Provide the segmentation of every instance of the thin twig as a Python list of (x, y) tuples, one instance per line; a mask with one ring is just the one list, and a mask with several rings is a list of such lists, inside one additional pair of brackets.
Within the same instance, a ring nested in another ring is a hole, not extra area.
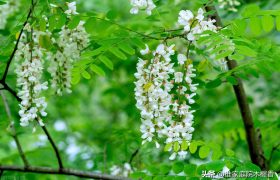
[(41, 127), (48, 139), (54, 151), (58, 161), (60, 171), (61, 170), (63, 169), (63, 163), (58, 149), (54, 141), (48, 131), (46, 127), (45, 126), (41, 126)]
[(22, 149), (22, 147), (19, 141), (17, 136), (15, 127), (14, 126), (14, 121), (12, 119), (10, 108), (8, 104), (7, 100), (3, 92), (2, 91), (0, 92), (4, 105), (5, 109), (7, 113), (8, 118), (10, 122), (10, 125), (9, 125), (12, 132), (11, 135), (13, 138), (15, 142), (20, 156), (24, 164), (25, 168), (29, 167), (29, 164), (25, 155)]
[(130, 158), (129, 163), (130, 165), (133, 161), (133, 160), (139, 152), (140, 148), (139, 148), (135, 150), (133, 154), (132, 154)]
[(69, 169), (64, 169), (64, 168), (60, 170), (55, 169), (46, 167), (30, 167), (26, 168), (17, 166), (0, 166), (0, 170), (5, 171), (24, 172), (24, 173), (28, 172), (29, 173), (48, 174), (64, 175), (71, 176), (75, 176), (81, 178), (101, 179), (104, 180), (129, 180), (129, 178), (121, 177), (114, 176), (105, 174), (94, 173), (82, 171)]

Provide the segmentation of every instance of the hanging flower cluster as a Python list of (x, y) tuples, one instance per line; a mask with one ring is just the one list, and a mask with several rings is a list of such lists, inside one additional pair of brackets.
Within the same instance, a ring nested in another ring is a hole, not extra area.
[(139, 10), (145, 10), (148, 15), (151, 15), (152, 14), (152, 10), (156, 7), (153, 1), (154, 0), (131, 0), (131, 3), (132, 7), (130, 11), (131, 14), (138, 14)]
[(192, 41), (196, 40), (195, 35), (198, 34), (199, 34), (207, 30), (214, 31), (214, 33), (217, 29), (217, 27), (213, 24), (217, 21), (215, 20), (210, 20), (212, 19), (205, 20), (204, 13), (204, 11), (201, 7), (198, 11), (196, 16), (189, 10), (181, 10), (179, 13), (178, 23), (183, 26), (184, 26), (184, 31), (187, 35), (187, 39), (190, 41)]
[(62, 95), (63, 91), (71, 93), (71, 72), (73, 68), (73, 62), (79, 59), (80, 57), (81, 50), (88, 46), (89, 40), (89, 36), (85, 30), (83, 21), (81, 21), (78, 26), (74, 29), (70, 29), (65, 25), (60, 32), (58, 39), (53, 39), (53, 43), (57, 44), (59, 48), (55, 53), (51, 53), (49, 57), (52, 65), (48, 69), (52, 77), (51, 85), (55, 90), (57, 94)]
[(241, 3), (237, 0), (218, 0), (219, 6), (219, 8), (224, 9), (226, 8), (229, 12), (230, 11), (237, 12), (238, 11), (236, 7), (241, 5)]
[(0, 29), (4, 29), (7, 23), (7, 19), (12, 15), (19, 10), (20, 5), (20, 1), (18, 0), (7, 0), (7, 3), (3, 5), (0, 6)]
[(185, 158), (187, 152), (185, 151), (192, 138), (192, 133), (194, 129), (192, 126), (194, 117), (193, 114), (195, 111), (191, 109), (191, 104), (195, 103), (194, 97), (196, 94), (198, 84), (193, 84), (193, 78), (196, 76), (194, 67), (184, 54), (179, 54), (176, 62), (172, 62), (171, 56), (175, 54), (174, 45), (168, 47), (168, 46), (160, 43), (154, 52), (151, 52), (147, 45), (146, 49), (141, 51), (142, 56), (148, 54), (152, 56), (151, 60), (144, 60), (140, 58), (137, 65), (136, 82), (135, 94), (137, 102), (137, 107), (141, 112), (141, 116), (142, 124), (140, 128), (142, 135), (143, 143), (154, 141), (157, 147), (160, 146), (158, 142), (159, 138), (165, 140), (166, 148), (169, 151), (174, 151), (170, 157), (171, 160), (175, 159), (178, 153), (181, 158)]
[(48, 82), (42, 82), (43, 66), (43, 49), (39, 47), (38, 40), (39, 36), (41, 32), (31, 30), (30, 24), (25, 25), (25, 31), (22, 35), (19, 41), (18, 49), (15, 55), (15, 59), (18, 64), (15, 71), (17, 75), (17, 86), (19, 89), (18, 95), (21, 99), (20, 108), (19, 114), (21, 118), (20, 121), (21, 126), (28, 126), (30, 122), (34, 121), (36, 118), (39, 122), (42, 127), (44, 125), (41, 118), (47, 115), (45, 111), (47, 104), (44, 97), (42, 96), (42, 92), (48, 88)]
[[(84, 26), (84, 22), (80, 21), (76, 28), (69, 29), (66, 24), (58, 33), (58, 37), (54, 32), (50, 32), (48, 29), (49, 24), (47, 24), (47, 28), (45, 32), (39, 31), (34, 28), (33, 29), (29, 23), (25, 27), (19, 43), (15, 58), (18, 64), (16, 69), (17, 79), (17, 85), (19, 90), (18, 95), (21, 99), (19, 114), (21, 118), (21, 126), (28, 126), (32, 121), (37, 120), (42, 127), (43, 125), (42, 117), (44, 117), (48, 114), (45, 112), (47, 105), (45, 98), (42, 96), (42, 92), (48, 89), (48, 82), (42, 82), (42, 78), (44, 67), (44, 59), (50, 62), (48, 70), (51, 75), (51, 86), (55, 89), (56, 93), (61, 95), (63, 91), (71, 92), (71, 73), (74, 61), (79, 59), (82, 50), (89, 45), (89, 36), (86, 32)], [(70, 20), (72, 15), (77, 14), (76, 9), (76, 2), (67, 3), (69, 9), (64, 12)], [(46, 49), (42, 47), (42, 39), (45, 38), (49, 39), (53, 45), (57, 47), (57, 50), (53, 51), (52, 49)], [(48, 22), (48, 17), (43, 18)]]

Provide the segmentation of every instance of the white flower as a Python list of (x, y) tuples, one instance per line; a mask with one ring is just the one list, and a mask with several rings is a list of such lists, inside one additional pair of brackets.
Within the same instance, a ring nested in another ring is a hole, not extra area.
[(141, 55), (145, 55), (149, 53), (150, 52), (149, 48), (147, 44), (145, 44), (146, 49), (140, 51)]
[[(215, 32), (217, 28), (216, 27), (214, 24), (216, 21), (211, 19), (207, 21), (204, 20), (204, 12), (202, 8), (199, 8), (196, 16), (194, 16), (192, 12), (189, 10), (181, 10), (179, 13), (178, 21), (179, 25), (180, 25), (184, 26), (184, 30), (187, 34), (187, 38), (189, 41), (193, 41), (196, 39), (194, 35), (199, 34), (207, 30), (213, 31)], [(198, 22), (193, 22), (196, 21)]]
[(186, 151), (179, 151), (178, 154), (180, 159), (185, 159), (188, 152)]
[(178, 59), (178, 63), (181, 65), (183, 65), (187, 59), (187, 57), (183, 54), (178, 54), (177, 59)]
[(85, 30), (83, 21), (80, 21), (79, 25), (74, 29), (71, 30), (64, 26), (59, 33), (59, 37), (55, 40), (59, 48), (55, 53), (48, 53), (48, 58), (51, 62), (51, 66), (48, 69), (52, 77), (51, 84), (52, 88), (55, 90), (58, 95), (62, 95), (63, 92), (71, 93), (71, 74), (73, 67), (73, 63), (79, 59), (81, 52), (84, 48), (88, 46), (89, 40), (89, 36)]
[(138, 14), (139, 10), (143, 10), (141, 9), (145, 10), (148, 15), (151, 15), (153, 9), (156, 7), (152, 0), (131, 0), (130, 2), (132, 6), (131, 10), (130, 11), (131, 14)]
[(68, 2), (66, 3), (68, 7), (68, 10), (65, 11), (65, 14), (70, 15), (74, 15), (78, 14), (76, 10), (76, 2), (75, 1), (70, 3)]
[(132, 168), (130, 164), (126, 162), (127, 163), (124, 163), (123, 167), (121, 166), (117, 166), (115, 165), (110, 168), (110, 174), (114, 176), (120, 176), (127, 177), (133, 172)]
[(173, 154), (169, 157), (169, 160), (174, 160), (176, 158), (177, 154), (178, 153), (173, 152), (175, 153), (171, 153)]
[[(31, 121), (37, 120), (41, 126), (45, 126), (41, 118), (44, 117), (48, 114), (45, 112), (47, 105), (45, 98), (40, 94), (44, 91), (48, 89), (48, 82), (42, 82), (43, 66), (43, 49), (41, 49), (36, 38), (39, 38), (38, 34), (42, 33), (34, 30), (33, 33), (34, 34), (33, 45), (30, 47), (30, 43), (26, 42), (24, 38), (26, 37), (25, 31), (22, 37), (19, 41), (19, 47), (15, 55), (15, 59), (17, 62), (17, 66), (15, 71), (17, 75), (17, 86), (19, 90), (18, 93), (19, 98), (21, 99), (19, 115), (20, 115), (20, 126), (28, 126)], [(31, 27), (28, 23), (26, 27)], [(24, 28), (27, 30), (29, 28)], [(32, 54), (30, 53), (32, 50)]]
[(196, 18), (199, 22), (203, 21), (204, 17), (204, 12), (202, 8), (199, 8)]
[(241, 5), (241, 3), (237, 0), (218, 0), (219, 6), (219, 8), (228, 10), (229, 11), (237, 12), (237, 8), (236, 7)]
[[(194, 96), (196, 95), (195, 91), (198, 84), (193, 84), (193, 78), (196, 77), (195, 70), (192, 64), (186, 65), (186, 70), (179, 66), (182, 71), (175, 71), (177, 63), (172, 63), (171, 56), (175, 54), (174, 49), (174, 45), (168, 46), (164, 44), (159, 44), (156, 49), (152, 54), (154, 56), (149, 60), (142, 60), (140, 57), (137, 64), (137, 71), (135, 75), (136, 80), (135, 85), (135, 97), (137, 102), (136, 106), (140, 111), (142, 123), (140, 127), (142, 142), (142, 144), (153, 141), (156, 143), (156, 147), (160, 148), (159, 139), (164, 139), (166, 144), (171, 143), (179, 143), (180, 147), (183, 140), (189, 143), (192, 138), (192, 133), (194, 129), (192, 126), (194, 117), (193, 114), (195, 111), (191, 109), (191, 104), (195, 103)], [(187, 58), (182, 54), (178, 54), (178, 64), (180, 65), (184, 64)], [(169, 150), (173, 153), (170, 157), (171, 161), (176, 158), (177, 152), (174, 151), (173, 146), (170, 146)], [(179, 154), (181, 158), (186, 156), (186, 152), (181, 150)], [(150, 49), (147, 46), (146, 49)]]
[(175, 76), (175, 82), (177, 83), (181, 83), (183, 80), (183, 73), (181, 72), (177, 72), (173, 75)]

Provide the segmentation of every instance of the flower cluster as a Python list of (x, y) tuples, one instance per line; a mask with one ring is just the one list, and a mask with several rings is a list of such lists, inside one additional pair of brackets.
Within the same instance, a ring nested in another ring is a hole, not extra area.
[(138, 14), (139, 10), (143, 10), (141, 9), (145, 10), (148, 15), (151, 15), (153, 9), (156, 7), (153, 1), (154, 0), (131, 0), (131, 3), (132, 7), (130, 11), (131, 14)]
[(240, 6), (241, 3), (237, 0), (218, 0), (219, 6), (219, 8), (223, 9), (225, 8), (229, 11), (237, 12), (237, 8), (235, 7)]
[[(55, 53), (49, 53), (49, 58), (51, 62), (51, 66), (48, 69), (52, 77), (51, 84), (52, 88), (54, 88), (57, 94), (61, 95), (65, 91), (71, 94), (71, 73), (73, 66), (73, 62), (81, 57), (80, 56), (81, 50), (88, 46), (89, 40), (89, 36), (85, 30), (83, 21), (80, 21), (79, 25), (75, 29), (70, 29), (65, 25), (59, 33), (59, 37), (56, 39), (52, 39), (53, 43), (59, 47)], [(72, 3), (68, 3), (69, 9), (65, 12), (69, 16), (72, 14), (76, 14), (76, 6)]]
[(184, 31), (187, 35), (187, 39), (190, 41), (194, 41), (196, 39), (194, 35), (199, 34), (207, 30), (214, 31), (216, 31), (217, 27), (213, 24), (217, 21), (211, 19), (205, 20), (204, 13), (203, 9), (201, 7), (198, 11), (196, 16), (189, 10), (181, 10), (179, 13), (178, 23), (183, 26), (184, 26)]
[[(46, 101), (42, 94), (43, 91), (48, 89), (48, 82), (41, 82), (44, 68), (44, 63), (43, 59), (46, 59), (50, 62), (48, 70), (51, 75), (51, 85), (55, 90), (57, 94), (62, 94), (63, 91), (71, 92), (71, 73), (74, 61), (80, 58), (81, 50), (88, 46), (89, 41), (89, 37), (85, 30), (83, 21), (80, 21), (76, 28), (70, 29), (66, 26), (62, 27), (61, 31), (55, 34), (47, 29), (45, 32), (39, 31), (37, 30), (28, 23), (24, 28), (24, 32), (19, 40), (18, 50), (16, 52), (15, 58), (18, 64), (16, 68), (17, 80), (17, 85), (19, 90), (18, 95), (21, 99), (19, 115), (20, 115), (21, 126), (28, 126), (31, 122), (35, 120), (39, 122), (42, 127), (44, 125), (42, 119), (48, 114), (45, 112), (47, 105)], [(77, 14), (76, 9), (76, 3), (67, 3), (69, 9), (65, 11), (69, 19), (73, 15)], [(49, 39), (53, 45), (57, 47), (57, 50), (43, 48), (42, 46), (44, 39)], [(47, 22), (47, 17), (44, 17)]]
[[(19, 41), (18, 50), (15, 55), (15, 58), (18, 64), (15, 71), (17, 75), (17, 86), (19, 89), (18, 95), (21, 99), (20, 108), (19, 114), (21, 118), (20, 121), (21, 126), (28, 126), (31, 121), (37, 120), (42, 127), (44, 125), (41, 118), (47, 115), (45, 111), (47, 104), (45, 100), (41, 93), (48, 88), (48, 82), (41, 82), (43, 70), (43, 49), (39, 47), (38, 40), (40, 32), (31, 30), (30, 24), (25, 25), (25, 31), (22, 35)], [(28, 35), (33, 37), (28, 41)]]
[(7, 23), (7, 19), (12, 15), (19, 10), (20, 5), (20, 1), (18, 0), (8, 0), (6, 4), (0, 6), (0, 29), (4, 29)]
[(151, 60), (144, 60), (140, 58), (137, 65), (136, 82), (135, 94), (137, 102), (136, 106), (141, 112), (141, 118), (142, 124), (140, 128), (142, 135), (143, 143), (154, 141), (157, 147), (161, 146), (158, 142), (159, 139), (164, 139), (168, 151), (174, 151), (170, 157), (171, 160), (175, 159), (177, 154), (184, 159), (187, 153), (185, 150), (192, 138), (192, 133), (194, 129), (192, 126), (194, 117), (193, 114), (195, 111), (191, 109), (191, 104), (195, 103), (194, 97), (196, 94), (198, 84), (193, 84), (193, 78), (196, 76), (194, 67), (184, 54), (179, 54), (176, 62), (172, 62), (171, 56), (175, 54), (174, 45), (168, 47), (168, 46), (160, 43), (154, 52), (150, 52), (148, 45), (145, 50), (140, 51), (142, 55), (148, 54), (152, 56)]
[(114, 176), (119, 176), (128, 177), (130, 173), (131, 174), (133, 171), (131, 165), (128, 163), (124, 163), (123, 167), (122, 167), (115, 165), (110, 168), (110, 172), (111, 172), (110, 174)]

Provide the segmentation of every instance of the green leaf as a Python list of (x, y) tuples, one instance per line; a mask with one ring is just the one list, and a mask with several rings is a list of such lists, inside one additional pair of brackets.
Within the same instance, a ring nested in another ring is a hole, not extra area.
[(217, 57), (214, 57), (218, 60), (226, 57), (232, 54), (233, 52), (233, 50), (229, 50), (225, 51), (215, 56)]
[(51, 49), (52, 45), (52, 43), (50, 37), (47, 35), (40, 35), (39, 39), (39, 43), (40, 47), (47, 49)]
[(196, 171), (197, 166), (194, 164), (188, 164), (184, 166), (184, 173), (186, 174), (190, 177), (194, 176)]
[(93, 34), (93, 33), (95, 30), (96, 19), (94, 18), (89, 18), (86, 22), (84, 26), (87, 33), (92, 34)]
[(102, 55), (98, 57), (101, 62), (107, 67), (111, 70), (115, 69), (114, 68), (114, 66), (111, 60), (108, 60), (110, 59), (105, 56)]
[(52, 16), (48, 19), (49, 27), (48, 28), (51, 33), (55, 28), (56, 26), (56, 21), (57, 23), (56, 18), (54, 15)]
[(226, 155), (231, 157), (235, 155), (235, 152), (234, 151), (230, 149), (226, 149)]
[(240, 166), (236, 168), (236, 171), (249, 171), (260, 172), (261, 171), (260, 167), (259, 167), (256, 165), (250, 162), (245, 162), (247, 163), (244, 163)]
[(118, 12), (115, 10), (111, 10), (107, 12), (106, 17), (111, 20), (115, 19), (118, 15)]
[(220, 150), (213, 150), (213, 153), (211, 158), (213, 159), (211, 160), (216, 160), (220, 159), (223, 154), (224, 153)]
[(274, 27), (274, 19), (273, 17), (269, 15), (266, 15), (262, 17), (262, 21), (260, 22), (262, 22), (262, 26), (265, 32), (270, 32)]
[(181, 150), (183, 150), (184, 151), (188, 149), (188, 142), (185, 140), (183, 140), (181, 146)]
[(145, 44), (143, 42), (140, 38), (132, 38), (131, 40), (132, 44), (133, 44), (138, 47), (138, 48), (143, 49), (145, 48)]
[(229, 56), (230, 61), (231, 60), (235, 60), (239, 61), (244, 59), (244, 56), (240, 54), (233, 54)]
[(258, 36), (262, 33), (261, 25), (261, 21), (260, 18), (256, 17), (252, 17), (254, 18), (250, 18), (249, 24), (251, 31), (253, 34), (253, 35)]
[(40, 18), (39, 23), (39, 29), (40, 31), (45, 32), (46, 30), (46, 20), (44, 18)]
[(74, 69), (73, 68), (72, 75), (71, 83), (75, 85), (76, 84), (78, 84), (81, 78), (79, 71), (80, 70)]
[(91, 79), (91, 75), (86, 71), (84, 71), (80, 74), (86, 79)]
[(91, 70), (100, 76), (105, 76), (105, 71), (104, 73), (103, 69), (98, 66), (94, 64), (91, 64), (90, 67)]
[(237, 53), (243, 54), (243, 55), (251, 57), (255, 57), (257, 56), (257, 52), (255, 51), (249, 47), (248, 46), (236, 45), (236, 49)]
[(280, 16), (277, 16), (276, 19), (276, 27), (277, 31), (280, 31)]
[(237, 21), (236, 19), (230, 27), (234, 34), (238, 36), (240, 36), (244, 35), (245, 32), (247, 28), (247, 24), (246, 20), (242, 19), (237, 19)]
[(164, 148), (164, 151), (168, 151), (172, 148), (173, 144), (172, 142), (167, 144), (166, 144)]
[(210, 65), (208, 60), (207, 59), (203, 59), (205, 60), (202, 60), (199, 64), (197, 68), (198, 72), (202, 72), (206, 70), (207, 66), (208, 68), (209, 66)]
[(114, 47), (108, 50), (115, 55), (117, 57), (123, 60), (126, 60), (127, 59), (126, 55), (117, 48)]
[(171, 166), (163, 164), (163, 165), (160, 166), (160, 170), (161, 174), (168, 174), (170, 171), (171, 170)]
[(65, 14), (60, 14), (55, 16), (57, 17), (55, 18), (56, 20), (56, 27), (54, 28), (58, 29), (61, 29), (65, 24), (67, 20), (67, 18)]
[(220, 160), (218, 161), (213, 161), (206, 164), (205, 165), (207, 170), (215, 170), (213, 171), (218, 172), (222, 170), (225, 165), (225, 162), (224, 162)]
[(237, 79), (233, 76), (230, 76), (226, 77), (226, 80), (233, 85), (237, 85), (238, 83)]
[(208, 156), (210, 152), (210, 148), (207, 146), (202, 146), (201, 148), (200, 146), (199, 153), (199, 157), (203, 159), (207, 157)]
[(174, 144), (174, 151), (177, 152), (180, 150), (180, 146), (178, 141), (177, 140)]
[(147, 170), (153, 175), (159, 174), (159, 170), (155, 167), (153, 166), (149, 166), (148, 165)]
[(181, 162), (177, 162), (173, 164), (172, 169), (174, 172), (174, 173), (178, 174), (182, 172), (184, 169), (184, 164)]
[(221, 85), (222, 83), (223, 82), (219, 79), (214, 79), (216, 80), (211, 81), (206, 84), (206, 88), (211, 89), (211, 88), (215, 88)]
[(194, 154), (197, 150), (197, 143), (193, 141), (194, 142), (191, 142), (189, 149), (192, 154)]
[(130, 55), (134, 55), (135, 54), (135, 50), (127, 43), (121, 43), (120, 45), (119, 43), (119, 48), (126, 53)]
[(92, 51), (83, 52), (81, 56), (82, 58), (86, 58), (95, 56), (100, 54), (105, 51), (105, 48), (104, 47), (100, 47)]
[(80, 17), (78, 16), (74, 16), (72, 20), (69, 22), (68, 27), (68, 28), (72, 30), (73, 29), (74, 29), (78, 26), (80, 21)]
[(240, 14), (244, 17), (248, 17), (256, 15), (260, 10), (260, 7), (256, 4), (252, 4), (248, 5), (248, 6), (244, 8), (243, 12)]

